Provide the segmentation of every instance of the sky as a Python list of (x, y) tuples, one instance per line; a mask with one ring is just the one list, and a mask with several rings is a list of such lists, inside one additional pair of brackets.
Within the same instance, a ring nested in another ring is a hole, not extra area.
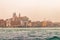
[(40, 21), (47, 20), (55, 22), (60, 22), (60, 0), (0, 0), (0, 19), (4, 19), (11, 18), (13, 13), (16, 12), (17, 16), (18, 16), (20, 12), (21, 16), (26, 16), (30, 18), (28, 19), (31, 19), (33, 21)]

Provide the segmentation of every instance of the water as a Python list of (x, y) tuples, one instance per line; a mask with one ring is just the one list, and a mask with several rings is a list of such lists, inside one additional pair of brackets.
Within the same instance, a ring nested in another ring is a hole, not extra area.
[(60, 40), (60, 28), (0, 28), (0, 40), (56, 40), (54, 39), (59, 40)]

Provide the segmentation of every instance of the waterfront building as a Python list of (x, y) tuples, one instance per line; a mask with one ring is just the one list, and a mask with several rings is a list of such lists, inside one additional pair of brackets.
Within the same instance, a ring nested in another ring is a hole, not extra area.
[(28, 22), (28, 27), (32, 27), (32, 23), (30, 19)]
[(16, 16), (16, 13), (13, 13), (13, 17), (9, 19), (6, 20), (6, 26), (17, 27), (21, 27), (29, 25), (28, 24), (29, 18), (26, 16), (21, 17), (19, 12), (19, 16)]
[(28, 26), (29, 18), (27, 16), (23, 16), (22, 18), (21, 16), (21, 25), (27, 27)]
[(36, 22), (32, 22), (32, 27), (40, 27), (41, 26), (41, 22), (39, 21), (34, 21)]
[(47, 27), (53, 27), (53, 23), (51, 21), (47, 21)]
[(42, 21), (41, 24), (42, 27), (47, 27), (47, 21)]
[(6, 24), (5, 20), (1, 19), (0, 20), (0, 27), (5, 27), (6, 25)]
[(11, 26), (11, 19), (6, 19), (6, 25), (7, 27)]
[(21, 26), (21, 22), (20, 13), (19, 16), (16, 16), (16, 13), (14, 13), (11, 21), (11, 26), (16, 27), (20, 27)]

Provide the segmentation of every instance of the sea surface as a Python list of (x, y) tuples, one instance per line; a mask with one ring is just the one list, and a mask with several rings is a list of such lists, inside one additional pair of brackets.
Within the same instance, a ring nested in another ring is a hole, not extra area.
[(0, 40), (60, 40), (60, 27), (56, 28), (58, 27), (50, 28), (46, 28), (48, 27), (44, 28), (0, 28)]

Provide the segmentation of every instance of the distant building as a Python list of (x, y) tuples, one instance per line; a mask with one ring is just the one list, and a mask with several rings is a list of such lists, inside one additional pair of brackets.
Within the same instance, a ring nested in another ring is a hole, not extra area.
[(30, 19), (28, 22), (28, 27), (32, 27), (32, 23)]
[(20, 21), (18, 17), (17, 18), (16, 13), (13, 13), (13, 17), (9, 19), (6, 20), (6, 26), (10, 27), (9, 26), (11, 27), (20, 26)]
[(6, 26), (17, 27), (21, 27), (29, 25), (28, 24), (29, 18), (25, 16), (21, 17), (19, 13), (19, 16), (16, 16), (16, 13), (13, 13), (13, 17), (9, 19), (6, 20)]
[(34, 21), (36, 22), (32, 22), (32, 27), (41, 27), (41, 22), (39, 21)]
[(7, 27), (11, 26), (11, 19), (6, 19), (6, 26), (9, 26)]
[(29, 18), (25, 16), (24, 16), (22, 17), (21, 18), (21, 25), (24, 26), (28, 26)]
[(47, 27), (47, 21), (42, 21), (41, 24), (42, 27)]
[(0, 27), (6, 27), (6, 22), (2, 19), (0, 19)]
[(51, 21), (47, 21), (47, 27), (53, 27), (53, 23)]
[(60, 22), (54, 22), (53, 25), (55, 27), (60, 27)]

